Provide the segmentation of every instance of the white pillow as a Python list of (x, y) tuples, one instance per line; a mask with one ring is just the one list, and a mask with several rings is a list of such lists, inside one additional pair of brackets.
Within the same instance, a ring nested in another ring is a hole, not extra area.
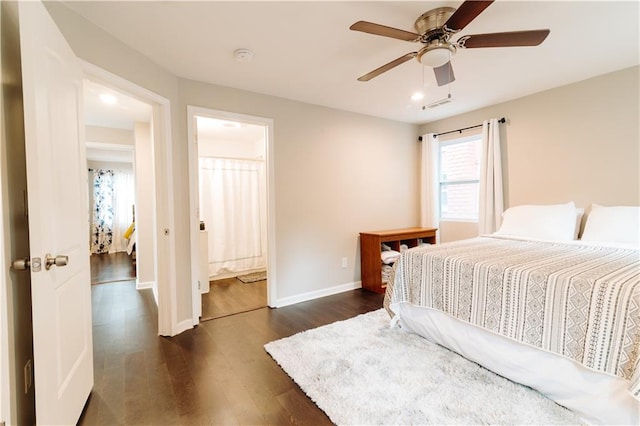
[(508, 209), (504, 212), (502, 224), (496, 235), (507, 235), (557, 241), (569, 241), (574, 240), (577, 221), (577, 211), (574, 203), (570, 202), (565, 204), (549, 205), (525, 205), (513, 207)]
[(606, 207), (594, 204), (588, 216), (583, 234), (581, 240), (586, 241), (607, 242), (640, 243), (640, 206), (624, 206)]

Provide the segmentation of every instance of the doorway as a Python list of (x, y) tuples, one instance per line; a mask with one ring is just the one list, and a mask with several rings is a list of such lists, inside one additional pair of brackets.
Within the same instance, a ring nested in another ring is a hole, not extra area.
[[(151, 106), (152, 110), (151, 124), (140, 131), (148, 143), (134, 145), (134, 158), (148, 160), (136, 162), (136, 218), (140, 223), (135, 227), (139, 232), (141, 223), (140, 195), (142, 192), (153, 208), (147, 210), (149, 216), (144, 220), (149, 238), (147, 246), (150, 250), (150, 262), (144, 262), (140, 259), (142, 244), (137, 249), (137, 275), (140, 282), (140, 267), (145, 263), (153, 272), (156, 281), (137, 283), (141, 286), (151, 286), (158, 309), (158, 334), (162, 336), (173, 336), (191, 327), (191, 321), (176, 323), (176, 303), (177, 295), (175, 274), (176, 264), (175, 257), (170, 254), (175, 252), (176, 243), (173, 234), (168, 231), (174, 227), (174, 210), (172, 205), (173, 187), (171, 176), (173, 168), (171, 159), (168, 154), (171, 150), (171, 124), (170, 101), (166, 98), (88, 62), (80, 60), (86, 79), (104, 86)], [(147, 177), (148, 183), (144, 193), (140, 189), (141, 177)], [(142, 235), (138, 235), (137, 241), (142, 241)], [(162, 232), (163, 238), (157, 238)]]
[(113, 163), (95, 156), (93, 148), (87, 146), (87, 154), (89, 205), (90, 228), (89, 232), (91, 285), (106, 284), (121, 281), (136, 280), (135, 222), (135, 193), (134, 176), (131, 163)]
[(189, 107), (189, 139), (195, 143), (190, 144), (190, 166), (192, 213), (192, 274), (194, 278), (193, 294), (194, 324), (202, 320), (217, 318), (268, 306), (269, 300), (269, 290), (273, 288), (271, 267), (270, 212), (269, 181), (272, 170), (269, 153), (271, 132), (271, 120), (193, 107)]
[(152, 106), (125, 93), (85, 78), (83, 82), (84, 111), (88, 180), (90, 261), (92, 285), (136, 280), (136, 289), (152, 287), (155, 280), (153, 250), (140, 250), (137, 243), (141, 237), (153, 241), (152, 229), (154, 202), (145, 198), (144, 193), (154, 192), (153, 172), (147, 177), (143, 166), (153, 160), (143, 155), (150, 150), (146, 146), (151, 144)]

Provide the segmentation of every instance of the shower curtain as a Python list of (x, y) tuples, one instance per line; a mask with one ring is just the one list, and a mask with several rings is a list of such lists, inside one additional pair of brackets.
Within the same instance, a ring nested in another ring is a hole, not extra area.
[(199, 162), (199, 197), (200, 219), (205, 222), (209, 237), (208, 245), (209, 253), (209, 276), (239, 272), (266, 267), (266, 190), (264, 161), (200, 157)]

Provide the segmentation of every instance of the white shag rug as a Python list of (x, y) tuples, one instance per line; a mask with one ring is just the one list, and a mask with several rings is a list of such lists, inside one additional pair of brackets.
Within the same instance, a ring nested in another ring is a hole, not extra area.
[(584, 423), (578, 416), (532, 389), (510, 381), (493, 373), (453, 352), (397, 327), (389, 328), (389, 315), (383, 308), (351, 319), (310, 330), (266, 344), (265, 349), (284, 370), (334, 423), (340, 425), (496, 424), (579, 424)]

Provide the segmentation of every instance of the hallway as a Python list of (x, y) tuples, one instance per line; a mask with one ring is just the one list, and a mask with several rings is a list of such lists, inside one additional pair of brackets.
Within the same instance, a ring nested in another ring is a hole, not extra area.
[(125, 252), (118, 252), (116, 253), (92, 254), (90, 257), (91, 281), (91, 285), (120, 281), (135, 280), (136, 276), (136, 267), (130, 255)]
[(265, 308), (204, 322), (197, 327), (172, 338), (157, 337), (157, 310), (151, 290), (136, 291), (134, 280), (92, 286), (95, 384), (79, 425), (108, 424), (332, 424), (325, 414), (317, 408), (264, 351), (263, 345), (270, 341), (379, 308), (382, 304), (382, 295), (357, 290), (277, 309)]

